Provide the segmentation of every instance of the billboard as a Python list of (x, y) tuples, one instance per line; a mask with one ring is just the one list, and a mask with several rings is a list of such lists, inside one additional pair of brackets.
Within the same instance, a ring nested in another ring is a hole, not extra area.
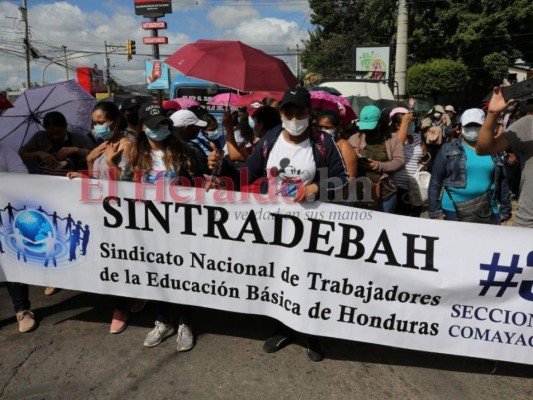
[(95, 65), (95, 68), (87, 67), (79, 67), (76, 69), (77, 75), (77, 80), (80, 85), (88, 92), (94, 96), (96, 93), (103, 92), (107, 91), (105, 84), (104, 77), (104, 72)]
[(389, 75), (390, 65), (390, 46), (355, 46), (354, 67), (355, 71), (360, 72), (366, 72), (363, 79), (378, 80), (386, 79)]
[(134, 0), (135, 12), (136, 15), (141, 15), (147, 17), (151, 17), (155, 18), (157, 17), (161, 17), (165, 14), (172, 13), (172, 0)]
[(159, 60), (150, 60), (146, 62), (145, 67), (146, 75), (147, 89), (151, 90), (154, 89), (159, 89), (168, 90), (170, 86), (169, 68), (166, 64)]

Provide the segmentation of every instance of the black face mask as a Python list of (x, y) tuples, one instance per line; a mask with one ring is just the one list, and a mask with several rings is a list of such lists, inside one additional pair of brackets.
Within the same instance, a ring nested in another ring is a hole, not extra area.
[(137, 113), (129, 113), (125, 115), (127, 122), (131, 125), (137, 125), (139, 121), (139, 117)]

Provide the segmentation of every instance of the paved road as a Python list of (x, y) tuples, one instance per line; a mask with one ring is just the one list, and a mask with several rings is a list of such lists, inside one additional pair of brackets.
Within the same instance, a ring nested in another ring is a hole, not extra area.
[(196, 347), (188, 353), (176, 353), (174, 336), (151, 350), (142, 346), (145, 335), (152, 327), (155, 310), (151, 305), (133, 318), (127, 330), (119, 335), (110, 335), (107, 328), (112, 307), (107, 297), (65, 290), (52, 297), (45, 297), (41, 287), (33, 287), (30, 292), (34, 310), (41, 320), (38, 330), (27, 334), (19, 334), (5, 287), (0, 287), (0, 399), (281, 399), (494, 399), (531, 400), (533, 396), (533, 367), (519, 364), (497, 363), (486, 360), (439, 355), (331, 339), (322, 340), (328, 358), (319, 364), (308, 361), (304, 348), (296, 343), (275, 354), (266, 354), (261, 349), (262, 343), (274, 327), (273, 321), (267, 318), (203, 309), (194, 309), (193, 322), (198, 338)]

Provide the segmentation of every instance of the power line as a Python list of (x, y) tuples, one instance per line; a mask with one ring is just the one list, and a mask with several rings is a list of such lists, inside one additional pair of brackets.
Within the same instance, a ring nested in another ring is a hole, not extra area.
[(308, 11), (310, 12), (308, 12), (300, 25), (299, 29), (298, 30), (294, 36), (293, 39), (289, 45), (291, 45), (297, 37), (303, 27), (303, 26), (309, 17), (311, 12), (311, 10)]

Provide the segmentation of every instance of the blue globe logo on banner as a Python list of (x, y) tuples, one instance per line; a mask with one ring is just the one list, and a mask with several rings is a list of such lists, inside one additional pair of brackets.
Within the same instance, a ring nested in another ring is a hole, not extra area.
[(90, 226), (75, 218), (71, 213), (63, 216), (56, 211), (45, 208), (40, 205), (36, 208), (9, 203), (4, 207), (0, 206), (0, 255), (7, 251), (16, 257), (17, 261), (25, 264), (42, 265), (46, 268), (50, 265), (54, 267), (74, 265), (78, 264), (77, 260), (86, 255), (91, 235)]
[(24, 245), (29, 250), (36, 252), (44, 252), (46, 245), (42, 240), (49, 237), (49, 231), (51, 234), (51, 238), (55, 236), (53, 227), (48, 218), (38, 211), (34, 210), (28, 210), (20, 213), (15, 220), (15, 234), (18, 235), (18, 234), (22, 235)]

